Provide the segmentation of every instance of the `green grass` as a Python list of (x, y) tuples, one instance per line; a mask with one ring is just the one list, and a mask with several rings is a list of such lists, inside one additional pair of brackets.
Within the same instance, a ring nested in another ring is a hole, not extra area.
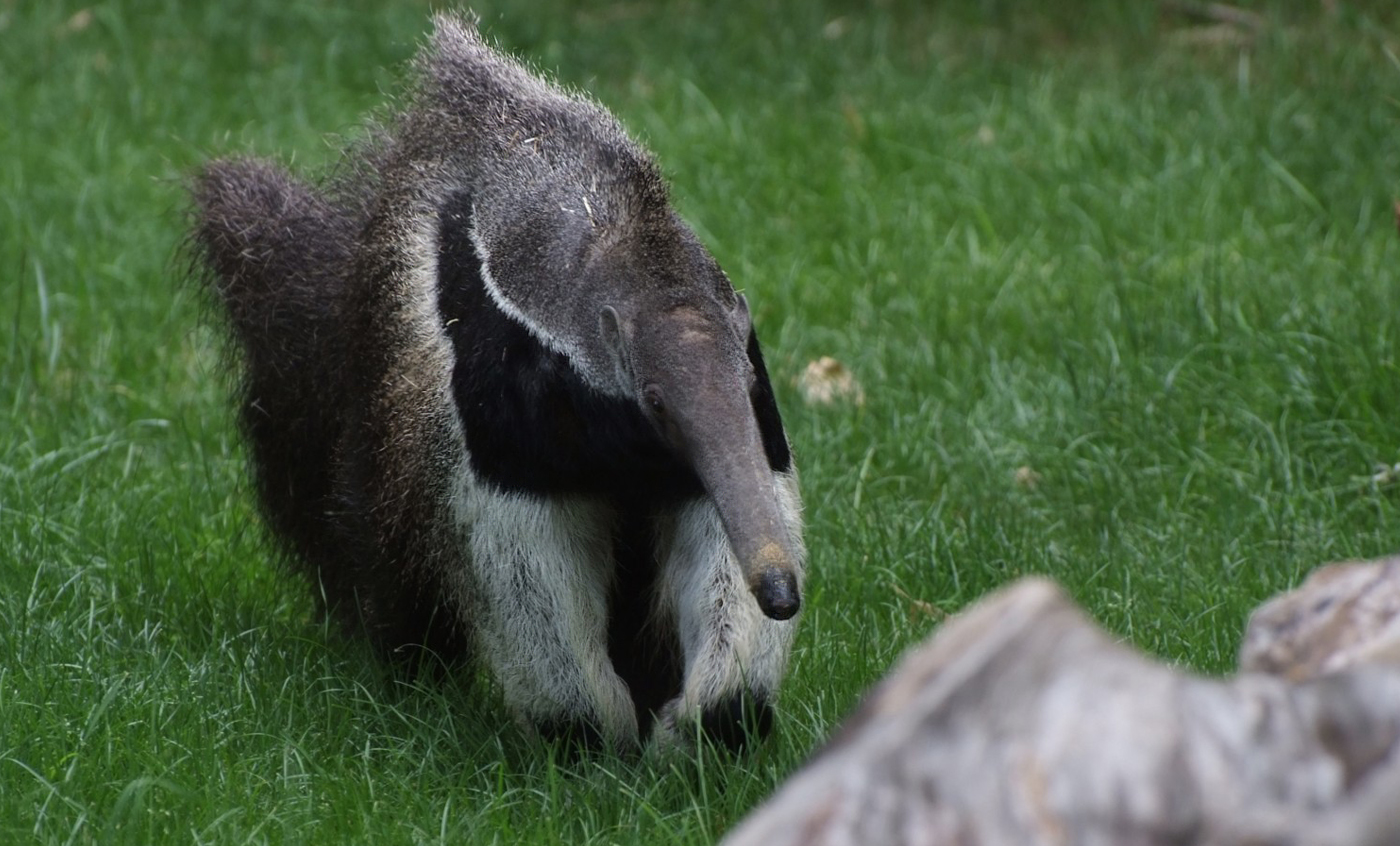
[[(1400, 14), (1391, 3), (1277, 3), (1251, 45), (1198, 43), (1150, 4), (993, 2), (775, 3), (728, 0), (642, 4), (489, 3), (478, 7), (495, 38), (607, 102), (660, 155), (685, 213), (752, 301), (804, 476), (813, 577), (777, 739), (752, 757), (561, 762), (506, 723), (490, 685), (413, 683), (389, 675), (317, 624), (301, 587), (269, 565), (231, 425), (226, 378), (198, 296), (181, 283), (182, 177), (214, 153), (255, 150), (311, 168), (332, 162), (337, 141), (390, 92), (426, 25), (427, 2), (80, 3), (0, 1), (0, 505), (0, 843), (713, 842), (796, 766), (903, 650), (976, 598), (1029, 572), (1053, 575), (1107, 628), (1160, 657), (1210, 673), (1229, 670), (1249, 608), (1321, 563), (1400, 549), (1397, 490), (1368, 480), (1375, 464), (1400, 462), (1400, 259), (1391, 202), (1400, 192)], [(805, 407), (792, 383), (808, 361), (824, 354), (844, 360), (866, 387), (864, 407)], [(1040, 474), (1034, 487), (1013, 481), (1023, 465)]]

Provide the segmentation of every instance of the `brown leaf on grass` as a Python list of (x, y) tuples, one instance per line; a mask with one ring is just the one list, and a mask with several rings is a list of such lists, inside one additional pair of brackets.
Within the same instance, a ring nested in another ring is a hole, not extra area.
[(1163, 0), (1161, 7), (1164, 12), (1175, 13), (1184, 17), (1212, 24), (1225, 24), (1251, 30), (1260, 30), (1267, 24), (1265, 15), (1247, 9), (1220, 2), (1198, 2), (1198, 0)]
[(898, 585), (894, 585), (893, 589), (896, 594), (908, 603), (908, 612), (909, 622), (914, 625), (920, 617), (930, 618), (936, 620), (940, 620), (947, 616), (947, 613), (930, 602), (912, 597)]
[(1213, 48), (1246, 47), (1252, 44), (1256, 35), (1266, 29), (1268, 19), (1260, 13), (1228, 4), (1216, 2), (1198, 2), (1194, 0), (1163, 0), (1162, 11), (1175, 14), (1198, 24), (1171, 32), (1167, 37), (1171, 43), (1186, 47)]
[(847, 17), (839, 16), (825, 23), (822, 29), (823, 36), (826, 40), (833, 41), (838, 40), (848, 33), (851, 28), (851, 22)]
[(91, 8), (84, 8), (71, 15), (62, 26), (62, 34), (81, 32), (89, 27), (92, 23), (94, 19), (94, 14)]
[(797, 379), (797, 385), (807, 403), (812, 404), (830, 405), (842, 400), (860, 406), (865, 402), (863, 388), (844, 364), (830, 356), (824, 356), (808, 364), (803, 374)]
[(1232, 24), (1223, 23), (1212, 25), (1190, 27), (1172, 32), (1167, 37), (1171, 43), (1186, 47), (1218, 48), (1225, 47), (1245, 47), (1252, 44), (1254, 37), (1251, 31)]
[(1014, 482), (1019, 487), (1027, 489), (1034, 489), (1040, 482), (1042, 478), (1041, 474), (1028, 465), (1024, 465), (1015, 469), (1014, 476)]

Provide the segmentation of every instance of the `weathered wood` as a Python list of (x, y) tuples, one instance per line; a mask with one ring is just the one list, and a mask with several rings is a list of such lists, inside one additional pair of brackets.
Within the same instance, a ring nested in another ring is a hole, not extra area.
[(1365, 666), (1298, 684), (1271, 675), (1247, 674), (1225, 681), (1200, 678), (1160, 664), (1114, 642), (1049, 582), (1029, 579), (991, 597), (945, 624), (931, 641), (911, 652), (813, 759), (724, 841), (731, 846), (918, 844), (1140, 846), (1175, 844), (1354, 846), (1400, 843), (1400, 775), (1394, 757), (1400, 742), (1400, 667)]
[(1250, 619), (1241, 651), (1240, 666), (1243, 671), (1266, 672), (1299, 681), (1361, 664), (1384, 663), (1400, 665), (1400, 556), (1379, 561), (1342, 563), (1318, 569), (1297, 589), (1279, 596), (1257, 608)]

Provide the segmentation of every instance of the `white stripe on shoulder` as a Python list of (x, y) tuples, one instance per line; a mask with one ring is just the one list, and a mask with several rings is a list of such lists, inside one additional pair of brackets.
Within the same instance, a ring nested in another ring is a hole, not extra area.
[(587, 365), (579, 344), (553, 334), (545, 327), (526, 314), (504, 294), (492, 273), (490, 252), (481, 236), (477, 226), (476, 207), (473, 203), (469, 234), (475, 251), (480, 263), (480, 271), (484, 286), (493, 303), (512, 319), (524, 326), (529, 333), (549, 349), (562, 355), (588, 384), (601, 393), (613, 396), (626, 396), (613, 382)]

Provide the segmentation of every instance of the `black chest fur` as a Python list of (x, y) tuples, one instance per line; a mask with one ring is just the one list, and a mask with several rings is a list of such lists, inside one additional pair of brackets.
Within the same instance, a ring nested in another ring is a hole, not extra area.
[[(699, 496), (704, 491), (694, 471), (666, 445), (633, 401), (603, 395), (586, 384), (561, 353), (551, 350), (496, 305), (483, 284), (480, 262), (469, 237), (471, 206), (469, 194), (457, 194), (441, 211), (438, 286), (439, 309), (456, 357), (452, 385), (473, 468), (480, 478), (503, 490), (541, 495), (594, 494), (618, 501), (644, 503), (653, 508)], [(754, 362), (760, 378), (752, 400), (770, 463), (776, 470), (786, 470), (791, 460), (760, 355)], [(750, 338), (749, 358), (758, 356), (757, 340)]]

